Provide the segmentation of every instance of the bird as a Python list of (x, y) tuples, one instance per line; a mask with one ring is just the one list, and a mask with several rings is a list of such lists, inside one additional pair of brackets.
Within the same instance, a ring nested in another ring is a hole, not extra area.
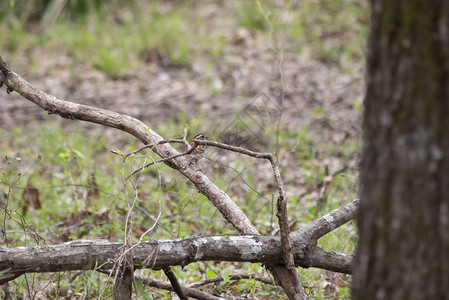
[[(198, 145), (192, 152), (190, 155), (190, 163), (194, 166), (199, 170), (201, 171), (201, 169), (198, 164), (198, 162), (203, 156), (207, 148), (207, 145)], [(196, 135), (195, 136), (192, 141), (191, 146), (194, 147), (196, 146), (195, 140), (205, 140), (209, 137), (205, 134), (201, 133)]]

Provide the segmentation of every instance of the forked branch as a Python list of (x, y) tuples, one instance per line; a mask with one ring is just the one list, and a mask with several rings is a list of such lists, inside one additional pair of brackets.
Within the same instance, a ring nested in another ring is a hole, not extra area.
[[(281, 263), (281, 242), (279, 237), (269, 236), (209, 236), (207, 237), (194, 237), (174, 240), (152, 241), (140, 243), (134, 247), (131, 260), (135, 269), (146, 268), (157, 270), (169, 266), (185, 266), (193, 262), (204, 261), (215, 261), (256, 262), (275, 265)], [(110, 260), (121, 255), (123, 244), (119, 243), (86, 240), (88, 241), (75, 241), (57, 245), (12, 248), (0, 247), (0, 265), (7, 271), (0, 280), (0, 285), (24, 273), (41, 272), (56, 272), (74, 270), (109, 270), (114, 268), (115, 260)], [(311, 242), (310, 237), (314, 232), (320, 232), (319, 228), (324, 225), (320, 222), (312, 222), (303, 225), (299, 230), (291, 233), (292, 248), (295, 259), (295, 265), (307, 268), (314, 267), (350, 274), (353, 262), (352, 256), (324, 250), (315, 246), (316, 240)], [(325, 227), (330, 226), (336, 228), (355, 218), (358, 205), (358, 199), (317, 220), (325, 220)]]
[[(188, 153), (179, 154), (169, 143), (161, 142), (165, 140), (142, 122), (132, 117), (107, 110), (62, 100), (38, 90), (11, 70), (0, 56), (0, 87), (4, 82), (8, 93), (15, 91), (51, 114), (56, 114), (64, 118), (80, 120), (99, 124), (103, 126), (112, 127), (131, 134), (145, 144), (154, 152), (161, 157), (161, 162), (178, 171), (194, 184), (199, 191), (206, 196), (209, 200), (219, 211), (227, 221), (231, 223), (239, 233), (247, 235), (259, 235), (258, 231), (243, 212), (227, 194), (220, 189), (206, 176), (199, 170), (191, 165), (184, 156)], [(198, 145), (202, 143), (238, 152), (258, 158), (268, 159), (272, 165), (279, 192), (278, 205), (278, 215), (281, 231), (283, 263), (277, 260), (266, 261), (265, 264), (275, 277), (275, 281), (280, 284), (290, 299), (309, 299), (293, 268), (297, 263), (301, 255), (293, 255), (293, 252), (302, 251), (304, 257), (305, 253), (299, 246), (292, 249), (291, 245), (297, 243), (290, 243), (290, 239), (286, 210), (287, 202), (278, 167), (273, 156), (268, 153), (256, 153), (245, 149), (237, 148), (215, 142), (196, 141)], [(0, 256), (5, 255), (5, 249), (0, 248)], [(24, 273), (30, 271), (26, 268), (18, 271)], [(85, 263), (84, 267), (92, 268), (95, 267)]]
[(287, 268), (290, 270), (294, 270), (294, 260), (291, 245), (289, 238), (290, 230), (289, 232), (287, 209), (287, 202), (285, 189), (283, 184), (278, 166), (272, 153), (262, 153), (253, 151), (239, 147), (229, 145), (213, 141), (201, 140), (194, 139), (195, 145), (204, 145), (211, 146), (242, 154), (256, 158), (267, 159), (270, 163), (272, 167), (275, 180), (278, 190), (279, 195), (277, 201), (277, 216), (279, 221), (282, 247), (282, 255)]

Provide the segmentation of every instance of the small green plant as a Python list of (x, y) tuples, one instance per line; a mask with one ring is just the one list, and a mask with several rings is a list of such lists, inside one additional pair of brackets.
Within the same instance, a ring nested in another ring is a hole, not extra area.
[[(241, 1), (239, 9), (239, 19), (238, 24), (243, 27), (253, 30), (264, 31), (268, 26), (264, 17), (258, 10), (257, 3), (256, 1)], [(267, 1), (263, 1), (263, 5), (267, 4)]]

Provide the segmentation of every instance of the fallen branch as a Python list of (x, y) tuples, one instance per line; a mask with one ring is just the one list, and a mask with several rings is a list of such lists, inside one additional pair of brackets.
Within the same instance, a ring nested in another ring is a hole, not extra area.
[[(282, 264), (281, 242), (279, 237), (261, 236), (211, 236), (207, 237), (194, 237), (182, 239), (144, 242), (134, 246), (131, 259), (134, 269), (147, 268), (157, 270), (170, 266), (185, 266), (193, 262), (204, 261), (224, 261), (260, 263), (273, 265)], [(55, 272), (77, 270), (108, 270), (113, 268), (116, 258), (122, 254), (123, 244), (88, 240), (70, 242), (56, 245), (10, 248), (0, 246), (0, 264), (6, 272), (0, 280), (0, 285), (21, 274), (39, 272)], [(292, 251), (295, 261), (295, 266), (300, 266), (305, 268), (316, 267), (342, 273), (350, 274), (353, 262), (352, 256), (324, 250), (315, 246), (317, 240), (311, 240), (311, 236), (318, 236), (314, 232), (322, 232), (317, 228), (321, 226), (336, 228), (355, 217), (358, 205), (358, 199), (316, 220), (306, 224), (297, 231), (291, 233)], [(324, 225), (321, 220), (327, 220)]]
[[(133, 248), (132, 257), (133, 269), (146, 268), (157, 270), (170, 266), (185, 266), (193, 262), (210, 261), (245, 262), (269, 264), (282, 264), (281, 246), (280, 237), (258, 236), (209, 236), (171, 240), (143, 242)], [(7, 270), (0, 280), (0, 284), (4, 283), (17, 274), (47, 272), (55, 272), (79, 270), (108, 270), (113, 268), (115, 258), (122, 254), (123, 244), (119, 243), (90, 240), (81, 240), (54, 245), (10, 248), (0, 247), (0, 264), (3, 270)], [(293, 248), (296, 266), (309, 267), (319, 266), (320, 268), (347, 273), (351, 266), (352, 261), (334, 256), (333, 261), (339, 261), (340, 266), (336, 267), (334, 262), (330, 263), (323, 259), (323, 252), (317, 252), (317, 247), (303, 244), (299, 241), (294, 242), (304, 246)]]
[[(196, 289), (201, 286), (213, 283), (221, 282), (225, 280), (223, 277), (217, 276), (218, 277), (209, 278), (192, 284), (186, 285), (181, 285), (181, 287), (186, 296), (197, 299), (204, 300), (220, 300), (224, 299), (224, 298), (206, 294)], [(145, 285), (159, 289), (162, 289), (170, 291), (175, 291), (171, 284), (167, 282), (153, 277), (149, 277), (140, 275), (136, 275), (135, 278), (140, 279)], [(259, 281), (263, 283), (272, 285), (275, 284), (273, 281), (268, 278), (262, 277), (255, 274), (232, 274), (226, 277), (226, 281), (236, 281), (248, 279), (253, 279)]]
[[(143, 284), (156, 288), (161, 289), (172, 291), (174, 291), (173, 288), (170, 283), (166, 282), (162, 280), (150, 277), (138, 275), (134, 277), (141, 279)], [(181, 286), (186, 296), (198, 299), (205, 300), (222, 300), (225, 298), (217, 297), (212, 295), (206, 294), (192, 287)]]
[[(259, 235), (258, 230), (254, 227), (238, 205), (224, 192), (220, 189), (206, 176), (199, 170), (191, 165), (183, 153), (179, 154), (169, 143), (161, 143), (164, 139), (142, 122), (129, 116), (107, 110), (62, 100), (38, 90), (11, 70), (0, 56), (0, 86), (5, 84), (8, 93), (15, 91), (51, 114), (57, 114), (63, 118), (80, 120), (99, 124), (105, 126), (118, 129), (134, 136), (150, 148), (154, 152), (162, 158), (161, 162), (178, 171), (194, 184), (198, 191), (206, 196), (228, 222), (232, 224), (239, 233), (247, 235)], [(294, 266), (298, 264), (298, 258), (307, 256), (307, 249), (313, 249), (313, 244), (306, 243), (300, 246), (289, 240), (290, 236), (286, 211), (287, 201), (280, 177), (280, 173), (273, 156), (269, 154), (259, 153), (259, 158), (265, 158), (271, 162), (279, 192), (277, 217), (278, 215), (281, 234), (283, 261), (280, 254), (274, 261), (262, 259), (266, 266), (272, 273), (277, 284), (281, 285), (287, 295), (291, 299), (309, 299), (302, 284), (300, 283)], [(82, 250), (78, 260), (75, 254), (64, 268), (70, 269), (75, 267), (77, 261), (83, 260), (84, 265), (82, 269), (93, 269), (104, 264), (109, 265), (111, 256), (106, 261), (100, 257), (94, 259), (88, 255), (88, 261), (84, 255), (87, 246), (88, 254), (96, 245), (83, 246), (75, 243), (72, 249)], [(23, 265), (22, 269), (10, 264), (6, 267), (10, 269), (7, 274), (11, 275), (29, 272), (42, 272), (46, 268), (34, 270), (35, 260), (28, 266)], [(28, 251), (21, 248), (16, 249), (0, 248), (0, 257), (7, 255), (14, 255), (11, 251)], [(48, 261), (48, 266), (58, 267), (57, 260)], [(40, 248), (30, 247), (43, 255)], [(245, 154), (250, 155), (255, 153), (247, 149)], [(136, 251), (145, 245), (135, 246)], [(58, 252), (59, 247), (46, 250), (52, 250)], [(109, 255), (118, 255), (113, 250)], [(152, 263), (160, 262), (159, 258)], [(273, 237), (258, 237), (261, 239)], [(19, 262), (21, 257), (15, 257)], [(185, 259), (192, 259), (189, 255)], [(180, 265), (190, 263), (186, 261)], [(145, 267), (150, 266), (144, 263)], [(96, 265), (91, 265), (95, 261)], [(135, 254), (133, 250), (133, 258)]]

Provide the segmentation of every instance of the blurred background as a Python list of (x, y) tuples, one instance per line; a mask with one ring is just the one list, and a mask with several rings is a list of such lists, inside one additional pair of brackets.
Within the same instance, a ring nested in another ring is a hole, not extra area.
[[(44, 0), (26, 1), (0, 0), (0, 54), (13, 70), (36, 87), (61, 99), (117, 111), (139, 119), (166, 138), (180, 137), (187, 127), (189, 139), (201, 131), (207, 133), (211, 139), (259, 151), (276, 153), (289, 199), (289, 213), (292, 230), (354, 199), (357, 195), (361, 130), (360, 123), (364, 86), (364, 55), (369, 19), (367, 3), (361, 0), (243, 1), (186, 0), (156, 1)], [(0, 92), (0, 139), (2, 204), (9, 217), (2, 216), (2, 227), (5, 233), (0, 244), (11, 246), (57, 243), (77, 239), (103, 239), (122, 242), (127, 207), (121, 176), (121, 159), (109, 151), (130, 152), (141, 146), (135, 139), (118, 131), (50, 115), (16, 93), (8, 94)], [(147, 169), (140, 177), (137, 186), (138, 198), (134, 215), (134, 234), (137, 239), (158, 220), (156, 228), (147, 237), (172, 238), (203, 234), (224, 234), (235, 233), (210, 203), (179, 175), (165, 167)], [(236, 154), (210, 149), (201, 163), (202, 170), (239, 204), (262, 234), (277, 234), (275, 211), (276, 189), (269, 164)], [(66, 273), (57, 285), (51, 274), (28, 275), (38, 279), (31, 288), (23, 276), (15, 280), (11, 288), (18, 296), (40, 290), (47, 296), (96, 297), (97, 287), (106, 286), (107, 278), (88, 272), (73, 282)], [(349, 298), (350, 278), (321, 270), (301, 270), (301, 278), (313, 298)], [(268, 275), (260, 265), (197, 263), (177, 272), (183, 282), (189, 283), (213, 276), (242, 272)], [(251, 295), (256, 299), (278, 299), (283, 292), (276, 287), (249, 281), (239, 281), (204, 287), (228, 298)], [(357, 236), (352, 223), (319, 240), (321, 247), (351, 254)], [(125, 172), (131, 172), (154, 157), (149, 153), (143, 153), (128, 161)], [(153, 299), (169, 297), (167, 293), (141, 286), (141, 294), (159, 295)], [(161, 276), (157, 272), (141, 271), (152, 276)]]

